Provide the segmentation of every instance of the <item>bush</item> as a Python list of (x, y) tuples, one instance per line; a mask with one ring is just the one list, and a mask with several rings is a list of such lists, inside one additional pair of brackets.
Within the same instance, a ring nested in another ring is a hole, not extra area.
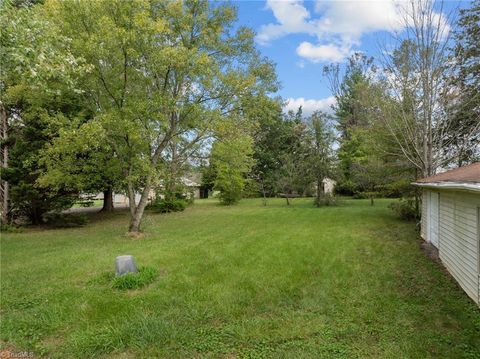
[(151, 267), (140, 267), (138, 273), (128, 273), (114, 278), (112, 283), (112, 287), (116, 289), (123, 290), (136, 289), (141, 288), (153, 282), (158, 274), (157, 270)]
[(365, 199), (369, 198), (367, 192), (357, 192), (353, 194), (352, 198), (355, 199)]
[(162, 213), (177, 212), (185, 210), (185, 209), (187, 205), (187, 201), (182, 199), (157, 199), (146, 208), (158, 213)]
[(337, 194), (349, 196), (354, 195), (357, 191), (358, 193), (356, 184), (349, 180), (345, 180), (343, 181), (339, 181), (335, 187), (335, 193)]
[(382, 197), (393, 198), (400, 198), (405, 196), (409, 197), (414, 195), (416, 188), (411, 185), (415, 178), (406, 179), (402, 179), (390, 182), (383, 187), (382, 192)]
[(23, 228), (9, 224), (0, 223), (0, 232), (18, 233), (23, 231)]
[(401, 198), (399, 201), (391, 203), (388, 207), (391, 209), (401, 218), (405, 220), (420, 220), (420, 211), (419, 206), (417, 207), (416, 203), (415, 198)]
[(314, 203), (315, 205), (319, 207), (322, 206), (334, 206), (338, 205), (338, 201), (336, 197), (331, 194), (328, 193), (328, 194), (321, 195), (319, 199), (316, 197), (315, 196)]
[(86, 215), (82, 213), (68, 213), (54, 212), (51, 212), (44, 214), (44, 220), (47, 225), (57, 228), (64, 228), (77, 227), (82, 226), (88, 223), (88, 219)]

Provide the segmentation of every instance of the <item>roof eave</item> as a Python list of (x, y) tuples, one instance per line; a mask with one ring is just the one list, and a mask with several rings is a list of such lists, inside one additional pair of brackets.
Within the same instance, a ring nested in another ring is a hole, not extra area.
[(458, 182), (425, 182), (427, 183), (421, 182), (415, 182), (411, 184), (413, 185), (424, 188), (440, 189), (463, 190), (469, 191), (480, 192), (480, 183)]

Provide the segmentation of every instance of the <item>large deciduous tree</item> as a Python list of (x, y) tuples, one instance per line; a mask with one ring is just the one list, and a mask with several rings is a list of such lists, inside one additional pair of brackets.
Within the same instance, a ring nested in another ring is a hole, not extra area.
[[(82, 84), (95, 113), (93, 121), (101, 126), (107, 142), (119, 162), (130, 201), (130, 232), (138, 232), (150, 191), (157, 185), (161, 175), (162, 164), (167, 158), (168, 149), (173, 142), (182, 143), (179, 158), (211, 136), (215, 127), (222, 121), (223, 116), (241, 113), (243, 98), (275, 89), (275, 77), (272, 65), (260, 57), (254, 47), (252, 30), (242, 27), (232, 31), (237, 12), (230, 5), (218, 3), (211, 4), (206, 1), (127, 1), (116, 0), (92, 2), (56, 1), (47, 2), (53, 19), (59, 20), (65, 34), (72, 38), (72, 46), (94, 69)], [(135, 203), (136, 192), (141, 194), (139, 203)]]
[(451, 64), (449, 46), (453, 25), (450, 18), (443, 12), (442, 2), (422, 0), (411, 0), (405, 7), (403, 11), (404, 32), (396, 37), (396, 49), (391, 55), (386, 57), (384, 64), (389, 85), (388, 93), (396, 101), (377, 104), (383, 113), (381, 117), (401, 152), (401, 156), (417, 169), (418, 175), (424, 177), (434, 174), (438, 168), (458, 157), (458, 149), (464, 151), (476, 144), (469, 142), (456, 147), (454, 142), (462, 138), (468, 138), (479, 129), (478, 125), (464, 128), (455, 124), (456, 120), (449, 108), (449, 103), (455, 100), (457, 89), (449, 86), (447, 79), (450, 75)]

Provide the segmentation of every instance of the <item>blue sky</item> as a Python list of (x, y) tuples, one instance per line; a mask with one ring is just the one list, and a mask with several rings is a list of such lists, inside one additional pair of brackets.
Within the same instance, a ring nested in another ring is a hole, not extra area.
[[(371, 56), (378, 57), (385, 45), (390, 46), (393, 33), (401, 33), (404, 27), (400, 10), (407, 5), (406, 1), (388, 0), (320, 0), (316, 1), (286, 0), (238, 0), (231, 2), (238, 8), (239, 24), (253, 28), (257, 32), (256, 43), (260, 51), (276, 63), (277, 75), (282, 84), (280, 95), (289, 102), (287, 107), (292, 109), (302, 105), (306, 115), (317, 109), (328, 111), (334, 101), (326, 80), (322, 75), (323, 66), (333, 62), (343, 63), (352, 52), (359, 51)], [(438, 11), (438, 15), (443, 21), (448, 18), (444, 15), (459, 7), (468, 7), (468, 1), (445, 1), (442, 13)]]

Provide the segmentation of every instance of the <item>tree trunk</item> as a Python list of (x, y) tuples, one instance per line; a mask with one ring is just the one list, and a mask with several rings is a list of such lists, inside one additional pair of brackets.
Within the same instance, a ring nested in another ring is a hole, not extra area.
[(112, 187), (107, 187), (109, 188), (104, 191), (103, 192), (103, 206), (101, 211), (104, 212), (113, 212), (114, 208), (113, 201), (113, 191)]
[(286, 199), (287, 204), (289, 207), (290, 204), (288, 195), (287, 194)]
[(316, 200), (316, 204), (315, 202), (316, 207), (320, 207), (320, 200), (322, 189), (322, 181), (317, 178), (317, 187)]
[(128, 185), (128, 192), (129, 204), (129, 208), (131, 216), (132, 218), (135, 214), (136, 205), (135, 200), (135, 191), (133, 187), (133, 185), (129, 180)]
[(130, 221), (129, 230), (130, 233), (136, 233), (140, 232), (140, 226), (141, 222), (148, 199), (149, 194), (151, 186), (151, 179), (150, 176), (147, 180), (146, 186), (144, 187), (139, 204), (136, 207), (134, 204), (134, 211)]
[[(0, 190), (1, 198), (0, 204), (1, 208), (1, 223), (9, 223), (9, 183), (2, 180), (0, 186), (1, 186)], [(2, 141), (6, 141), (8, 137), (8, 122), (6, 110), (2, 103), (0, 103), (1, 125), (0, 138)], [(8, 145), (4, 144), (2, 149), (2, 153), (0, 161), (2, 170), (8, 168)]]
[(264, 184), (262, 179), (260, 179), (261, 187), (263, 198), (263, 205), (265, 206), (267, 205), (267, 201), (265, 189)]

